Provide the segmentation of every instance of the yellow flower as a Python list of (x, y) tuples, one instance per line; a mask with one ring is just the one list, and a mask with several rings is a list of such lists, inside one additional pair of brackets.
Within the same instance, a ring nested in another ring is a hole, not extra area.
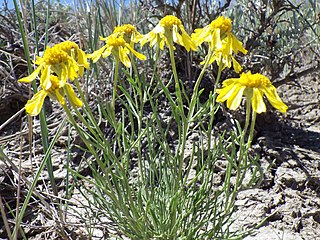
[(43, 105), (45, 99), (48, 95), (53, 98), (59, 100), (60, 104), (65, 105), (64, 90), (65, 89), (69, 98), (69, 99), (75, 106), (80, 107), (83, 105), (82, 101), (76, 96), (74, 91), (71, 85), (67, 83), (61, 86), (61, 82), (58, 77), (54, 75), (50, 75), (50, 79), (51, 85), (49, 89), (44, 89), (40, 82), (40, 86), (43, 88), (35, 94), (25, 105), (25, 109), (28, 114), (32, 116), (35, 116), (39, 114)]
[(143, 37), (142, 34), (139, 33), (133, 25), (129, 24), (123, 24), (125, 25), (118, 26), (114, 28), (113, 34), (117, 36), (122, 36), (125, 41), (130, 44), (131, 43), (136, 43), (140, 41)]
[(231, 67), (232, 63), (236, 72), (241, 72), (241, 66), (232, 55), (233, 53), (238, 54), (239, 51), (246, 55), (247, 51), (242, 44), (231, 32), (232, 28), (232, 24), (231, 19), (220, 16), (210, 24), (205, 27), (201, 29), (196, 29), (192, 36), (193, 40), (197, 46), (201, 45), (203, 42), (207, 42), (209, 45), (209, 50), (214, 53), (207, 57), (209, 57), (209, 63), (216, 61), (218, 65), (222, 64), (222, 69), (226, 67)]
[(217, 89), (217, 93), (219, 94), (217, 98), (217, 102), (222, 102), (227, 101), (227, 107), (232, 110), (234, 110), (238, 108), (241, 102), (243, 94), (247, 97), (247, 101), (251, 101), (252, 107), (255, 112), (259, 113), (266, 112), (266, 106), (264, 102), (263, 97), (265, 95), (272, 106), (279, 110), (280, 112), (285, 113), (288, 108), (282, 101), (276, 91), (276, 89), (268, 78), (261, 74), (253, 74), (249, 71), (248, 73), (242, 73), (239, 78), (234, 78), (228, 79), (223, 82), (223, 89)]
[(128, 56), (130, 52), (134, 54), (138, 59), (142, 60), (146, 60), (146, 56), (134, 50), (124, 39), (121, 35), (119, 36), (112, 34), (109, 37), (105, 38), (100, 37), (100, 39), (105, 41), (106, 42), (105, 46), (104, 46), (98, 50), (97, 50), (91, 54), (87, 55), (90, 59), (91, 57), (94, 63), (95, 62), (101, 57), (105, 58), (112, 54), (116, 59), (117, 61), (120, 60), (127, 68), (131, 67), (131, 62)]
[(173, 42), (174, 42), (186, 48), (187, 51), (193, 50), (196, 51), (196, 46), (195, 44), (185, 30), (183, 25), (181, 21), (176, 16), (168, 15), (162, 18), (154, 29), (143, 37), (141, 41), (141, 47), (148, 42), (150, 42), (150, 46), (154, 46), (157, 43), (162, 51), (165, 45), (169, 46), (170, 44), (173, 48)]
[(55, 45), (52, 47), (47, 47), (44, 53), (43, 57), (37, 57), (35, 63), (38, 67), (32, 74), (19, 80), (19, 82), (30, 82), (34, 80), (41, 72), (41, 76), (42, 88), (46, 90), (50, 89), (52, 84), (50, 81), (50, 77), (52, 73), (56, 74), (61, 82), (61, 84), (66, 83), (68, 78), (73, 80), (79, 76), (82, 76), (84, 72), (84, 68), (89, 68), (89, 64), (86, 56), (84, 52), (80, 49), (76, 43), (70, 41), (66, 41)]

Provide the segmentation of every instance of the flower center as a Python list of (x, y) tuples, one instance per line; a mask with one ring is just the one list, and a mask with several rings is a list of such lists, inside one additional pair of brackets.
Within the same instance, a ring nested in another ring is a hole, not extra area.
[(59, 77), (58, 79), (58, 77), (54, 75), (50, 75), (50, 77), (51, 87), (47, 90), (51, 93), (53, 92), (60, 87)]
[(114, 47), (122, 47), (120, 46), (124, 47), (126, 43), (126, 41), (122, 38), (118, 37), (120, 38), (114, 37), (109, 37), (107, 40), (107, 45)]
[(273, 84), (271, 82), (266, 76), (259, 74), (244, 73), (241, 75), (242, 83), (242, 84), (249, 88), (259, 88), (268, 87)]
[(63, 51), (67, 52), (69, 55), (72, 49), (77, 49), (78, 47), (79, 46), (75, 43), (71, 41), (67, 41), (60, 43), (54, 46), (55, 47), (59, 48)]
[(116, 26), (113, 33), (122, 33), (127, 34), (131, 36), (132, 34), (132, 33), (136, 31), (136, 29), (133, 25), (129, 24), (125, 24), (117, 27)]
[(172, 15), (168, 15), (166, 16), (160, 20), (160, 26), (168, 28), (172, 28), (175, 24), (176, 25), (178, 26), (182, 24), (180, 20), (176, 17)]
[(221, 35), (228, 32), (231, 32), (232, 28), (232, 23), (231, 19), (227, 18), (223, 17), (225, 16), (221, 16), (219, 17), (215, 20), (211, 22), (211, 27), (214, 28), (219, 28), (221, 31)]
[(59, 64), (60, 63), (65, 62), (68, 60), (68, 56), (67, 52), (63, 51), (60, 47), (55, 46), (51, 48), (49, 47), (46, 49), (43, 57), (46, 64), (51, 65)]

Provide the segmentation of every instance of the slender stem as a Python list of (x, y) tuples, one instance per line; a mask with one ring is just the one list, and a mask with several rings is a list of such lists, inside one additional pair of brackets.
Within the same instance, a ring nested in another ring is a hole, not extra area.
[[(195, 85), (193, 89), (193, 93), (191, 99), (189, 107), (189, 111), (186, 120), (185, 118), (185, 122), (183, 134), (182, 147), (181, 149), (183, 150), (182, 152), (184, 155), (184, 150), (187, 139), (187, 135), (189, 131), (190, 124), (192, 121), (193, 115), (198, 97), (198, 89), (204, 74), (209, 64), (209, 61), (213, 53), (211, 49), (210, 49), (203, 67), (196, 81)], [(179, 171), (179, 176), (183, 177), (182, 176), (182, 168), (183, 158), (180, 162)], [(187, 178), (188, 180), (188, 176), (185, 176), (185, 182)], [(221, 75), (219, 74), (218, 74), (219, 76)]]
[(249, 126), (250, 121), (251, 109), (251, 100), (248, 95), (246, 99), (246, 116), (245, 125), (241, 135), (240, 145), (243, 146), (244, 144), (245, 137)]
[(66, 112), (68, 119), (75, 128), (80, 137), (87, 147), (90, 152), (91, 153), (92, 153), (100, 167), (102, 167), (102, 170), (104, 170), (103, 165), (100, 158), (95, 150), (92, 145), (89, 139), (88, 139), (80, 128), (79, 125), (73, 117), (71, 112), (67, 106), (68, 105), (62, 105), (65, 112)]
[[(86, 112), (89, 118), (91, 123), (93, 124), (98, 136), (94, 133), (93, 129), (91, 132), (95, 135), (95, 136), (98, 141), (101, 137), (101, 141), (102, 143), (104, 139), (104, 135), (101, 130), (97, 122), (94, 117), (90, 107), (87, 102), (83, 92), (80, 85), (79, 81), (76, 78), (74, 81), (75, 84), (81, 99), (84, 104)], [(84, 116), (80, 115), (78, 111), (76, 111), (77, 114), (80, 119), (82, 118), (82, 121), (87, 124), (85, 125), (91, 130), (91, 128), (87, 122), (83, 117)], [(75, 109), (76, 110), (77, 110), (76, 106)]]
[(194, 87), (193, 92), (190, 103), (188, 116), (187, 119), (189, 122), (193, 116), (194, 111), (196, 103), (196, 101), (198, 97), (198, 89), (204, 74), (209, 64), (209, 59), (210, 61), (211, 56), (213, 53), (211, 49), (210, 47), (210, 49), (203, 67), (202, 70), (199, 75), (197, 79)]
[(250, 122), (251, 108), (251, 95), (247, 93), (246, 100), (246, 119), (244, 129), (242, 130), (240, 142), (240, 152), (239, 157), (237, 163), (238, 164), (236, 174), (236, 180), (234, 188), (231, 194), (231, 200), (229, 203), (225, 203), (227, 204), (226, 210), (227, 208), (227, 212), (233, 207), (234, 203), (238, 190), (239, 186), (241, 186), (246, 173), (247, 167), (247, 156), (246, 156), (248, 149), (246, 145), (245, 144), (245, 139), (248, 128)]
[(112, 99), (112, 103), (111, 108), (112, 106), (113, 111), (115, 111), (115, 101), (117, 92), (117, 88), (119, 72), (119, 59), (116, 59), (115, 62), (114, 76), (113, 83), (113, 90)]
[[(171, 60), (172, 68), (173, 73), (175, 82), (175, 93), (177, 98), (178, 106), (178, 112), (181, 118), (182, 127), (182, 131), (178, 131), (179, 133), (179, 143), (177, 148), (178, 170), (178, 174), (179, 180), (183, 181), (182, 180), (182, 173), (184, 154), (185, 148), (188, 129), (189, 128), (186, 119), (184, 112), (183, 102), (181, 92), (180, 84), (177, 72), (176, 67), (174, 56), (174, 51), (172, 38), (168, 38), (169, 45), (168, 43), (169, 48), (170, 60)], [(175, 111), (175, 108), (171, 110)]]
[[(170, 58), (172, 66), (173, 73), (175, 81), (175, 87), (177, 99), (181, 113), (181, 117), (184, 117), (185, 119), (183, 108), (183, 104), (181, 92), (180, 84), (177, 72), (176, 67), (174, 56), (174, 52), (172, 40), (171, 39), (171, 44), (169, 44), (169, 48)], [(170, 39), (167, 40), (170, 42)]]
[[(147, 93), (149, 96), (149, 93), (152, 88), (153, 82), (156, 77), (157, 71), (156, 72), (157, 68), (157, 64), (159, 60), (159, 52), (160, 50), (158, 46), (156, 49), (155, 57), (155, 61), (154, 59), (152, 66), (153, 64), (153, 68), (152, 75), (149, 85), (149, 88), (147, 89)], [(153, 93), (155, 90), (154, 88)]]
[(247, 148), (249, 149), (251, 145), (253, 138), (255, 124), (256, 118), (256, 112), (254, 111), (252, 111), (251, 125), (250, 126), (249, 135), (247, 143)]
[(216, 92), (217, 86), (220, 80), (222, 71), (223, 69), (223, 64), (219, 64), (218, 66), (219, 66), (217, 75), (216, 80), (214, 86), (214, 94)]

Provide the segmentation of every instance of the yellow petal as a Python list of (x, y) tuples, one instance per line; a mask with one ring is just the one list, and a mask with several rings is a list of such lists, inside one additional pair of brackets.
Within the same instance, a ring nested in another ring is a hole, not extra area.
[(50, 80), (50, 76), (51, 72), (50, 64), (48, 67), (47, 65), (41, 73), (40, 84), (40, 85), (42, 89), (46, 90), (51, 89), (49, 88), (53, 85), (52, 84)]
[(92, 59), (93, 63), (97, 62), (103, 53), (104, 51), (107, 47), (108, 46), (104, 46), (98, 50), (94, 51), (92, 54), (88, 54), (87, 57)]
[(79, 67), (76, 62), (73, 58), (69, 58), (68, 61), (67, 67), (68, 71), (68, 76), (70, 80), (73, 80), (77, 78), (78, 76), (77, 71), (78, 73)]
[(218, 89), (216, 90), (219, 95), (217, 97), (216, 101), (219, 102), (223, 102), (227, 100), (232, 94), (234, 94), (235, 91), (237, 91), (238, 85), (239, 84), (232, 84), (230, 85), (229, 85), (221, 89)]
[(271, 86), (263, 90), (268, 100), (272, 106), (280, 111), (280, 112), (285, 113), (287, 111), (288, 107), (286, 104), (284, 104), (279, 96), (276, 91), (276, 89), (272, 84)]
[(161, 44), (160, 42), (163, 41), (163, 38), (160, 37), (160, 34), (155, 34), (152, 32), (151, 31), (149, 38), (150, 45), (151, 47), (155, 45), (156, 44), (162, 45)]
[(143, 35), (141, 39), (140, 40), (140, 47), (142, 48), (146, 43), (150, 41), (150, 32), (149, 34)]
[(165, 45), (166, 45), (166, 42), (164, 38), (157, 37), (157, 42), (159, 43), (159, 47), (162, 51), (163, 50)]
[(239, 51), (243, 53), (243, 54), (247, 54), (248, 51), (244, 48), (241, 42), (232, 34), (231, 33), (232, 43), (232, 48), (233, 50), (237, 55), (238, 51)]
[[(208, 64), (211, 64), (215, 61), (219, 61), (217, 60), (221, 57), (220, 56), (218, 53), (215, 53), (211, 54), (211, 56), (207, 55), (206, 58), (210, 57)], [(206, 60), (205, 59), (202, 63), (201, 61), (201, 64), (204, 64)]]
[(184, 29), (181, 29), (182, 33), (182, 40), (183, 44), (187, 51), (190, 51), (191, 48), (193, 51), (197, 51), (196, 45), (192, 39), (186, 32)]
[(225, 80), (224, 80), (222, 84), (223, 84), (223, 87), (230, 86), (228, 85), (234, 84), (238, 82), (239, 82), (239, 78), (230, 78)]
[(63, 89), (61, 88), (55, 90), (55, 95), (56, 99), (60, 102), (61, 105), (65, 105), (65, 100), (63, 94)]
[(36, 56), (36, 61), (34, 61), (35, 64), (40, 66), (41, 65), (44, 63), (44, 59), (42, 57)]
[(213, 34), (212, 40), (214, 41), (212, 41), (214, 48), (215, 49), (221, 49), (222, 47), (222, 42), (220, 36), (220, 29), (216, 29)]
[(79, 70), (79, 75), (82, 76), (83, 76), (84, 72), (84, 68), (89, 69), (89, 65), (90, 66), (85, 53), (80, 49), (78, 49), (78, 64), (80, 65)]
[(82, 107), (83, 103), (82, 102), (76, 95), (71, 85), (70, 84), (66, 84), (65, 86), (65, 90), (66, 89), (69, 101), (71, 101), (72, 104), (78, 107)]
[(128, 44), (126, 44), (127, 48), (139, 59), (142, 60), (146, 60), (146, 56), (136, 51)]
[(38, 68), (33, 71), (35, 72), (32, 72), (29, 76), (22, 78), (18, 80), (19, 82), (28, 83), (32, 82), (39, 74), (39, 73), (43, 66), (39, 66)]
[(143, 35), (136, 31), (136, 33), (135, 31), (131, 38), (131, 41), (135, 43), (140, 42), (141, 42), (142, 38), (143, 40)]
[(259, 89), (255, 88), (253, 88), (253, 95), (251, 101), (252, 101), (252, 105), (253, 111), (257, 112), (258, 113), (266, 112), (266, 106), (263, 100), (263, 96)]
[(236, 110), (240, 105), (242, 100), (243, 93), (246, 87), (244, 86), (240, 86), (242, 87), (237, 88), (237, 90), (233, 92), (233, 93), (227, 100), (227, 107), (232, 110)]
[(238, 61), (235, 61), (237, 60), (233, 57), (232, 56), (233, 63), (233, 67), (236, 73), (237, 73), (241, 72), (242, 68), (240, 64), (239, 65)]
[(111, 55), (112, 51), (114, 48), (115, 47), (109, 47), (107, 48), (106, 48), (102, 55), (103, 58), (105, 58)]
[(191, 36), (193, 41), (195, 42), (196, 46), (198, 46), (202, 44), (210, 34), (210, 32), (213, 30), (209, 27), (211, 26), (207, 26), (201, 29), (195, 29), (194, 33)]
[(32, 116), (35, 116), (39, 114), (43, 105), (45, 97), (47, 96), (47, 92), (43, 90), (41, 90), (35, 94), (32, 98), (33, 99), (28, 100), (28, 101), (25, 106), (25, 109), (28, 114)]
[(131, 62), (128, 56), (126, 51), (123, 47), (119, 47), (119, 56), (120, 60), (126, 67), (130, 68), (131, 66)]
[(181, 38), (182, 38), (178, 31), (178, 26), (174, 25), (172, 29), (172, 36), (173, 42), (175, 42), (182, 45), (183, 43)]

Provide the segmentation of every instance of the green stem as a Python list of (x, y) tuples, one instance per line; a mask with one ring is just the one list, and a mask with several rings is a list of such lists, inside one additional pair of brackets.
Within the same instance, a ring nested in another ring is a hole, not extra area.
[[(196, 101), (198, 98), (198, 89), (204, 74), (209, 64), (209, 61), (213, 53), (211, 49), (210, 47), (210, 49), (203, 67), (202, 70), (199, 75), (197, 79), (194, 87), (193, 92), (190, 103), (189, 110), (187, 118), (188, 122), (192, 119), (194, 111), (196, 105)], [(221, 74), (219, 74), (218, 73), (219, 79)]]
[(95, 130), (95, 132), (92, 128), (83, 117), (79, 112), (75, 106), (74, 108), (76, 111), (77, 116), (81, 119), (81, 121), (85, 123), (85, 124), (94, 135), (98, 141), (100, 138), (100, 142), (103, 143), (104, 139), (104, 135), (101, 130), (97, 122), (94, 117), (90, 107), (87, 102), (85, 97), (78, 80), (77, 79), (73, 81), (75, 84), (81, 99), (84, 104), (86, 112), (85, 110), (86, 115), (87, 114), (90, 121), (93, 125)]
[(250, 121), (251, 109), (251, 100), (250, 96), (247, 96), (246, 101), (246, 116), (245, 125), (241, 135), (240, 146), (240, 147), (244, 146), (245, 138), (249, 125)]
[(252, 146), (251, 145), (253, 138), (255, 124), (256, 118), (256, 112), (254, 111), (252, 111), (251, 125), (250, 128), (249, 135), (247, 143), (247, 147), (248, 149)]
[(104, 165), (101, 160), (96, 151), (93, 147), (89, 139), (88, 138), (80, 128), (79, 125), (74, 118), (70, 110), (67, 106), (66, 104), (64, 105), (62, 105), (65, 112), (66, 112), (68, 119), (75, 128), (80, 137), (87, 147), (90, 153), (94, 154), (93, 155), (100, 167), (102, 167), (102, 170), (104, 170), (103, 165), (104, 167)]
[(114, 112), (115, 110), (115, 101), (117, 92), (117, 88), (119, 72), (119, 59), (116, 59), (115, 62), (114, 77), (113, 81), (114, 79), (113, 87), (112, 102), (111, 106)]
[[(241, 186), (247, 170), (247, 153), (248, 149), (246, 145), (245, 144), (245, 139), (250, 121), (251, 109), (251, 98), (250, 94), (247, 94), (246, 99), (246, 119), (244, 128), (242, 131), (240, 141), (240, 152), (239, 157), (237, 162), (236, 173), (236, 180), (235, 185), (231, 194), (231, 200), (226, 202), (227, 206), (226, 207), (226, 212), (230, 211), (232, 208), (234, 204), (235, 199), (239, 189), (238, 190), (239, 186)], [(229, 199), (229, 196), (226, 197)]]
[[(187, 117), (184, 122), (185, 122), (185, 124), (183, 130), (182, 148), (181, 149), (183, 150), (182, 152), (184, 155), (184, 150), (186, 144), (188, 131), (189, 133), (190, 124), (192, 121), (193, 115), (197, 101), (198, 97), (198, 89), (204, 74), (209, 64), (209, 61), (213, 53), (211, 49), (210, 49), (207, 57), (201, 72), (200, 73), (193, 89), (193, 93), (191, 99), (189, 107), (189, 111)], [(179, 170), (179, 174), (178, 176), (182, 177), (182, 170), (183, 158), (183, 154), (182, 156), (182, 160), (180, 161)], [(188, 176), (185, 176), (185, 182), (188, 178)], [(219, 79), (221, 74), (219, 74), (218, 73)]]
[[(174, 56), (174, 51), (172, 38), (168, 38), (168, 42), (170, 58), (171, 61), (173, 74), (175, 82), (175, 93), (177, 98), (178, 106), (178, 112), (180, 116), (182, 125), (182, 130), (177, 132), (179, 132), (179, 143), (177, 149), (178, 171), (178, 176), (181, 181), (182, 181), (182, 172), (185, 148), (188, 129), (188, 124), (186, 120), (186, 117), (184, 113), (183, 100), (182, 101), (181, 89), (176, 67)], [(176, 111), (176, 109), (172, 109), (172, 111)]]
[(222, 71), (223, 69), (223, 65), (221, 64), (217, 65), (219, 66), (217, 75), (216, 80), (214, 86), (214, 94), (216, 92), (217, 86), (220, 80)]
[(169, 44), (169, 48), (170, 58), (172, 66), (173, 73), (175, 81), (175, 87), (177, 99), (179, 107), (179, 109), (181, 113), (181, 117), (185, 118), (183, 108), (183, 102), (181, 93), (181, 89), (179, 80), (177, 72), (176, 67), (174, 56), (174, 52), (172, 40), (168, 39), (169, 42), (171, 42), (171, 44)]

